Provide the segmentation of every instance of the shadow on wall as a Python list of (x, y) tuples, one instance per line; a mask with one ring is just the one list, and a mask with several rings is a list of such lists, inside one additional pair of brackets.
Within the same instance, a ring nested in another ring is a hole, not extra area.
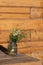
[(3, 53), (8, 54), (8, 49), (7, 49), (4, 47), (0, 45), (0, 51), (5, 52)]

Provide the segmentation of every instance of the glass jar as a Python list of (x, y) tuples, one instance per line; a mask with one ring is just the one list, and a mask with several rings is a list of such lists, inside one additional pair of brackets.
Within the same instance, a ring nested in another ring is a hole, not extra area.
[(8, 44), (8, 54), (13, 56), (17, 55), (17, 44), (14, 42), (12, 42)]

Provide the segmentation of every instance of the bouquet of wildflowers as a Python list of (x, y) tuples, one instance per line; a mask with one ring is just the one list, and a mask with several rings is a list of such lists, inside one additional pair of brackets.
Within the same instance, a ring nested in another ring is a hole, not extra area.
[(24, 36), (25, 38), (24, 32), (18, 29), (13, 29), (13, 30), (10, 35), (9, 37), (9, 41), (10, 43), (8, 45), (8, 54), (12, 54), (11, 55), (15, 54), (16, 56), (17, 52), (17, 44), (16, 43), (20, 41)]
[(16, 43), (20, 41), (23, 37), (24, 36), (22, 31), (17, 29), (13, 29), (13, 30), (10, 35), (10, 39), (9, 37), (10, 41), (11, 42), (15, 42)]

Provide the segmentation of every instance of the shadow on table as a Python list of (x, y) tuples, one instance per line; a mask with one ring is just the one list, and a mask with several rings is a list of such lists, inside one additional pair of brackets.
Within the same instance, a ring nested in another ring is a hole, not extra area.
[[(24, 62), (37, 62), (37, 61), (41, 61), (39, 59), (36, 58), (33, 58), (33, 57), (27, 56), (25, 54), (17, 54), (17, 56), (13, 56), (13, 57), (10, 56), (9, 55), (6, 55), (8, 51), (9, 50), (0, 45), (0, 51), (2, 51), (0, 52), (0, 64), (15, 64), (15, 63), (24, 63)], [(1, 52), (5, 52), (1, 55)], [(1, 56), (3, 56), (1, 57)]]
[(0, 50), (6, 54), (8, 54), (8, 49), (4, 47), (1, 45), (0, 46)]

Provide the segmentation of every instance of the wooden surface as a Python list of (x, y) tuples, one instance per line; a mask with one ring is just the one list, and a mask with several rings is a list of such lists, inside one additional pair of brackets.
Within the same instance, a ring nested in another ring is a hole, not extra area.
[[(0, 0), (0, 5), (5, 6), (35, 6), (39, 7), (37, 6), (41, 7), (41, 2), (43, 5), (42, 1), (43, 3), (43, 0), (29, 0), (31, 1), (27, 0), (6, 0), (8, 1), (4, 0)], [(37, 5), (36, 6), (36, 4), (37, 4)], [(43, 7), (43, 6), (42, 5), (42, 7)]]
[(18, 54), (15, 56), (11, 56), (7, 55), (0, 51), (0, 65), (20, 65), (18, 64), (23, 65), (21, 64), (26, 65), (26, 64), (29, 65), (34, 65), (32, 64), (37, 65), (42, 65), (42, 62), (38, 59), (24, 55), (25, 54)]
[(25, 30), (27, 34), (27, 38), (18, 44), (18, 52), (20, 53), (27, 54), (28, 52), (28, 56), (30, 54), (32, 56), (37, 57), (43, 59), (43, 0), (0, 0), (0, 45), (1, 45), (7, 48), (8, 46), (9, 35), (11, 31), (13, 28), (17, 28), (21, 30)]

